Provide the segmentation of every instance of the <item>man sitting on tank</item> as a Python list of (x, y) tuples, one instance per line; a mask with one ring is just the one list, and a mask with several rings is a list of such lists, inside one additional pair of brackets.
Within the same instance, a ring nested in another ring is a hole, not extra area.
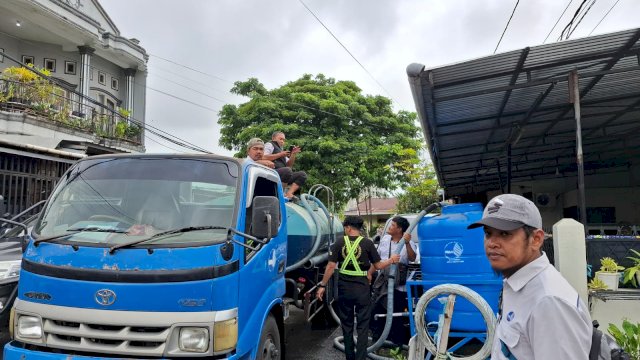
[(273, 162), (276, 170), (280, 176), (283, 186), (288, 188), (284, 196), (289, 199), (293, 198), (295, 193), (300, 187), (304, 185), (307, 179), (307, 174), (302, 171), (298, 171), (294, 172), (292, 169), (296, 159), (296, 154), (301, 152), (300, 146), (291, 146), (285, 150), (285, 142), (286, 138), (284, 132), (277, 131), (272, 134), (272, 140), (265, 144), (263, 158)]

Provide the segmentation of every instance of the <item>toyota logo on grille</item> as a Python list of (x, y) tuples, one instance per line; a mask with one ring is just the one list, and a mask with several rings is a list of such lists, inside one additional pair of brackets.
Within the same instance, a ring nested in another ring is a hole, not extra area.
[(106, 289), (101, 289), (96, 292), (95, 297), (96, 302), (101, 305), (106, 306), (112, 305), (115, 301), (116, 299), (116, 295), (112, 290)]

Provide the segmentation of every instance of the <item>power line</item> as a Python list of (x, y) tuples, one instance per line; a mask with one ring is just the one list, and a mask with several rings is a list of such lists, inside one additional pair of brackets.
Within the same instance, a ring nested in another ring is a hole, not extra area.
[(149, 136), (145, 136), (146, 139), (151, 141), (159, 145), (171, 150), (181, 153), (185, 153), (185, 152), (175, 148), (173, 148), (164, 144), (160, 143), (159, 141), (155, 140)]
[(207, 73), (180, 63), (154, 54), (150, 54), (151, 56), (179, 66), (190, 70), (210, 77), (218, 80), (221, 81), (233, 84), (234, 83), (221, 77), (216, 75)]
[(518, 6), (520, 0), (517, 0), (512, 12), (499, 40), (493, 53), (494, 54), (496, 53), (499, 46), (506, 32), (511, 21)]
[(592, 1), (580, 18), (576, 25), (573, 28), (568, 34), (567, 37), (568, 40), (570, 37), (580, 24), (587, 14), (591, 9), (595, 3), (596, 1), (597, 0), (592, 0)]
[(338, 43), (356, 62), (375, 82), (381, 89), (385, 91), (390, 98), (399, 106), (400, 105), (394, 98), (386, 88), (372, 75), (366, 68), (336, 36), (316, 15), (302, 0), (298, 0), (306, 9), (325, 29)]
[(152, 75), (155, 76), (159, 78), (177, 85), (185, 88), (201, 95), (205, 96), (214, 100), (225, 104), (229, 103), (229, 101), (225, 101), (200, 91), (175, 81), (166, 78), (156, 74)]
[(210, 83), (206, 83), (199, 81), (193, 79), (185, 76), (183, 74), (166, 69), (155, 64), (152, 67), (154, 71), (158, 70), (165, 73), (170, 74), (188, 82), (196, 84), (201, 86), (209, 90), (216, 92), (220, 94), (227, 95), (231, 94), (231, 91), (223, 91), (219, 89), (212, 87)]
[[(564, 39), (565, 40), (569, 39), (571, 33), (576, 28), (572, 29), (573, 24), (579, 16), (581, 20), (589, 9), (583, 6), (587, 3), (587, 0), (583, 0), (574, 14), (572, 18), (564, 28), (559, 37), (558, 40), (559, 41)], [(592, 0), (591, 7), (593, 4), (596, 0)]]
[[(147, 84), (147, 89), (151, 90), (170, 97), (179, 100), (193, 105), (209, 111), (217, 113), (219, 111), (218, 110), (205, 106), (189, 100), (184, 99), (169, 93), (150, 87)], [(222, 100), (216, 99), (217, 100), (223, 102)]]
[[(357, 121), (363, 121), (361, 120), (355, 119), (344, 115), (338, 114), (328, 111), (323, 110), (318, 108), (306, 105), (296, 102), (289, 100), (274, 97), (268, 95), (264, 96), (259, 96), (265, 98), (266, 98), (286, 104), (298, 106), (311, 110), (319, 112), (327, 115), (331, 115), (337, 117), (347, 120), (356, 122)], [(367, 123), (372, 127), (388, 131), (395, 131), (396, 129), (391, 128), (372, 123)]]
[(555, 28), (558, 24), (569, 7), (573, 1), (574, 0), (570, 0), (569, 2), (561, 14), (552, 28), (548, 34), (545, 38), (543, 42), (544, 45)]
[(617, 0), (611, 7), (604, 15), (596, 25), (591, 31), (588, 35), (589, 36), (591, 35), (602, 22), (609, 14), (618, 3), (621, 0)]

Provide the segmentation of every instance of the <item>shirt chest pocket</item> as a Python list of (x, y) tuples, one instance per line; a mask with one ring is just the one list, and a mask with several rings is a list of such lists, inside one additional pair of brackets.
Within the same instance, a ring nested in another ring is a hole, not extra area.
[(500, 347), (502, 354), (506, 359), (513, 360), (517, 360), (513, 352), (520, 340), (520, 335), (519, 331), (509, 326), (500, 326), (497, 335), (500, 341)]

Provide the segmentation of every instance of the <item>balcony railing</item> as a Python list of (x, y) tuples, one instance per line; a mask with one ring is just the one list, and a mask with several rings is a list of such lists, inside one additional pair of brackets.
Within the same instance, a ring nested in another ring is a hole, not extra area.
[(4, 79), (0, 79), (0, 110), (15, 112), (22, 112), (30, 114), (44, 121), (49, 121), (65, 127), (93, 134), (102, 138), (122, 140), (137, 145), (142, 145), (142, 132), (140, 127), (132, 122), (117, 110), (108, 109), (92, 103), (55, 85), (49, 84), (35, 84)]

